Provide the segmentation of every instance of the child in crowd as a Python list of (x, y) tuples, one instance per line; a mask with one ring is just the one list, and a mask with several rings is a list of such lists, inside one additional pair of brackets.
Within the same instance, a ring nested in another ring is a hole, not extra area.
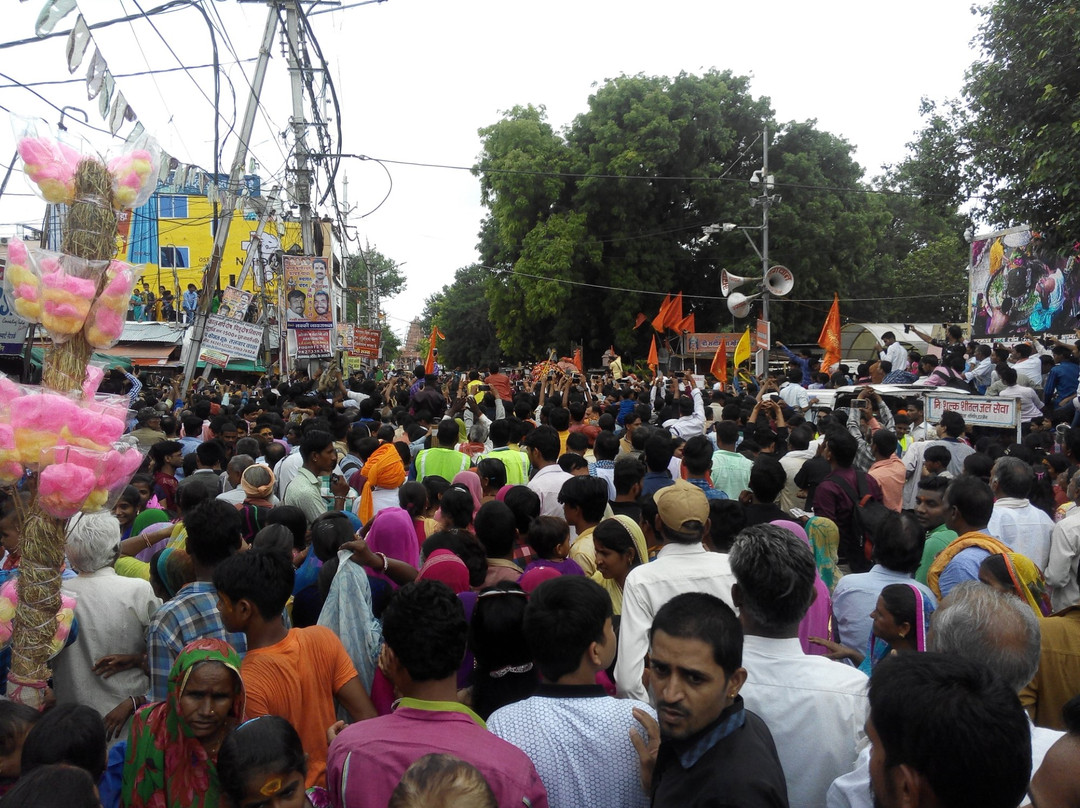
[(557, 569), (562, 575), (585, 575), (579, 563), (568, 557), (570, 550), (569, 528), (565, 520), (558, 517), (540, 516), (530, 524), (528, 532), (528, 543), (538, 559), (525, 566), (525, 572), (538, 568), (545, 567)]

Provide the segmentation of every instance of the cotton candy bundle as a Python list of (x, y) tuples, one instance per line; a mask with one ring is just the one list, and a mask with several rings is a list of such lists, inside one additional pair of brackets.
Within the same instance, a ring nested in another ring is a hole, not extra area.
[(57, 446), (64, 429), (80, 410), (76, 403), (62, 395), (51, 393), (38, 395), (27, 395), (15, 400), (11, 405), (10, 424), (13, 429), (15, 446), (23, 463), (29, 466), (37, 464), (42, 451)]
[(111, 449), (102, 456), (100, 468), (96, 476), (95, 486), (81, 509), (85, 512), (92, 512), (103, 508), (116, 499), (143, 462), (142, 454), (135, 448), (124, 448), (120, 449)]
[(43, 199), (51, 203), (70, 203), (74, 197), (74, 179), (77, 167), (82, 156), (66, 145), (48, 138), (27, 136), (20, 139), (17, 145), (17, 150), (24, 163), (25, 174), (37, 187)]
[(80, 408), (76, 406), (70, 416), (69, 422), (63, 425), (60, 435), (67, 445), (102, 451), (107, 450), (123, 433), (125, 426), (124, 421), (90, 406)]
[(82, 389), (84, 399), (92, 399), (104, 377), (104, 369), (94, 365), (89, 365), (86, 369)]
[(41, 508), (49, 515), (59, 519), (68, 519), (81, 509), (94, 487), (94, 478), (83, 466), (69, 462), (63, 462), (49, 465), (43, 468), (39, 475), (37, 500)]
[[(76, 597), (70, 592), (60, 591), (61, 607), (57, 613), (57, 629), (50, 643), (49, 658), (53, 657), (64, 648), (71, 631), (74, 618), (74, 612), (77, 602)], [(0, 648), (6, 648), (11, 642), (14, 616), (18, 600), (16, 578), (10, 578), (0, 589)]]
[(96, 293), (97, 283), (93, 277), (80, 277), (67, 271), (62, 261), (55, 254), (41, 259), (42, 278), (42, 312), (41, 322), (53, 338), (69, 338), (82, 329), (88, 315)]
[(122, 335), (132, 290), (137, 280), (138, 273), (134, 267), (123, 262), (113, 260), (106, 272), (107, 282), (99, 297), (94, 303), (86, 322), (84, 333), (88, 342), (95, 348), (108, 348), (114, 345)]
[(0, 411), (7, 410), (13, 402), (25, 394), (24, 388), (0, 372)]
[(40, 276), (24, 242), (14, 237), (9, 243), (7, 264), (4, 275), (5, 287), (12, 297), (15, 313), (22, 319), (32, 323), (40, 323), (42, 290)]
[(145, 148), (141, 148), (115, 158), (108, 163), (107, 167), (113, 178), (113, 197), (117, 209), (129, 209), (139, 206), (145, 201), (156, 186), (156, 180), (158, 172), (158, 162), (157, 153)]
[(19, 454), (15, 446), (14, 431), (10, 424), (0, 423), (0, 482), (9, 486), (23, 477), (24, 470), (19, 460)]

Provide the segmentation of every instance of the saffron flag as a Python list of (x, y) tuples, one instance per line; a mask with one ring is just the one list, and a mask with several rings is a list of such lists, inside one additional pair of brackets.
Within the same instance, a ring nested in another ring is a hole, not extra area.
[(651, 341), (651, 343), (647, 359), (647, 365), (655, 371), (658, 369), (658, 358), (656, 342), (656, 338), (653, 334)]
[(681, 291), (671, 301), (670, 307), (667, 315), (664, 321), (664, 325), (669, 328), (678, 332), (680, 324), (683, 320), (683, 307), (682, 294)]
[(429, 375), (434, 373), (436, 342), (437, 338), (445, 340), (445, 336), (438, 327), (433, 325), (432, 331), (430, 337), (427, 356), (425, 363), (425, 373)]
[(825, 352), (820, 366), (823, 371), (830, 372), (832, 367), (841, 361), (841, 328), (838, 301), (838, 295), (834, 292), (834, 300), (823, 325), (817, 343)]
[(748, 327), (740, 339), (735, 348), (733, 358), (733, 363), (736, 368), (743, 362), (749, 359), (751, 355), (751, 345), (750, 328)]
[(696, 327), (695, 314), (692, 312), (681, 320), (675, 329), (678, 333), (687, 332), (692, 333), (696, 332)]
[(710, 366), (710, 371), (713, 375), (722, 385), (726, 385), (728, 380), (727, 368), (726, 339), (721, 339), (720, 343)]
[(635, 329), (639, 327), (646, 322), (648, 318), (646, 316), (643, 312), (638, 312), (635, 318), (635, 322), (634, 327)]
[(665, 295), (664, 299), (657, 315), (653, 318), (652, 323), (654, 330), (660, 333), (663, 333), (671, 303), (670, 295)]
[(584, 374), (582, 353), (582, 349), (580, 347), (575, 350), (573, 357), (573, 363), (579, 372), (579, 373)]

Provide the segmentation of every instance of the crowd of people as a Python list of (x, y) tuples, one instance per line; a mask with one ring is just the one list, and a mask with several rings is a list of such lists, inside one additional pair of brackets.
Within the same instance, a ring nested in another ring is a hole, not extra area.
[[(498, 367), (450, 372), (295, 373), (251, 385), (203, 382), (189, 392), (127, 376), (134, 414), (129, 430), (146, 460), (111, 511), (76, 516), (68, 523), (63, 590), (75, 599), (73, 629), (53, 661), (52, 706), (43, 714), (0, 700), (0, 806), (184, 807), (625, 806), (1067, 806), (1080, 797), (1080, 666), (1080, 429), (1074, 429), (1077, 349), (1058, 342), (1043, 374), (1044, 345), (969, 346), (953, 331), (934, 357), (911, 369), (893, 334), (885, 334), (878, 361), (823, 372), (809, 354), (789, 352), (787, 369), (711, 389), (689, 373), (505, 373)], [(953, 411), (926, 422), (918, 380), (995, 394), (1028, 388), (1040, 406), (1023, 433), (974, 427)], [(0, 493), (1, 578), (19, 575), (18, 489)], [(853, 384), (851, 395), (826, 408), (816, 390)]]

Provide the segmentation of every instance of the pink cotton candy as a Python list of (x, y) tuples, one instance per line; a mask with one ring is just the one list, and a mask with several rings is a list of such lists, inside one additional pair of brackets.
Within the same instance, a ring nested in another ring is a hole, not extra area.
[(141, 465), (143, 458), (139, 451), (135, 449), (129, 449), (123, 452), (111, 450), (104, 455), (101, 473), (97, 476), (97, 485), (111, 491), (128, 483), (133, 475)]
[(14, 286), (12, 291), (16, 298), (29, 303), (34, 303), (38, 301), (40, 296), (40, 289), (36, 284), (28, 283), (25, 283)]
[[(10, 405), (14, 400), (23, 396), (25, 391), (16, 383), (7, 377), (0, 374), (0, 407), (5, 407)], [(5, 427), (11, 428), (6, 424), (0, 424), (0, 431)]]
[(47, 293), (52, 289), (81, 299), (92, 300), (96, 293), (96, 281), (90, 278), (81, 278), (61, 272), (53, 272), (42, 275), (42, 282)]
[(25, 244), (21, 239), (13, 238), (8, 245), (8, 265), (14, 264), (25, 265), (29, 256), (27, 248)]
[(79, 466), (72, 463), (56, 463), (43, 468), (39, 475), (38, 495), (37, 500), (44, 511), (55, 518), (64, 519), (69, 518), (78, 512), (94, 487), (94, 478)]
[(104, 370), (97, 366), (91, 365), (86, 368), (82, 390), (84, 399), (89, 399), (93, 397), (104, 377)]
[(0, 482), (11, 485), (21, 479), (24, 473), (24, 469), (22, 465), (15, 461), (0, 461)]
[(15, 440), (13, 427), (9, 424), (0, 424), (0, 452), (15, 450)]

